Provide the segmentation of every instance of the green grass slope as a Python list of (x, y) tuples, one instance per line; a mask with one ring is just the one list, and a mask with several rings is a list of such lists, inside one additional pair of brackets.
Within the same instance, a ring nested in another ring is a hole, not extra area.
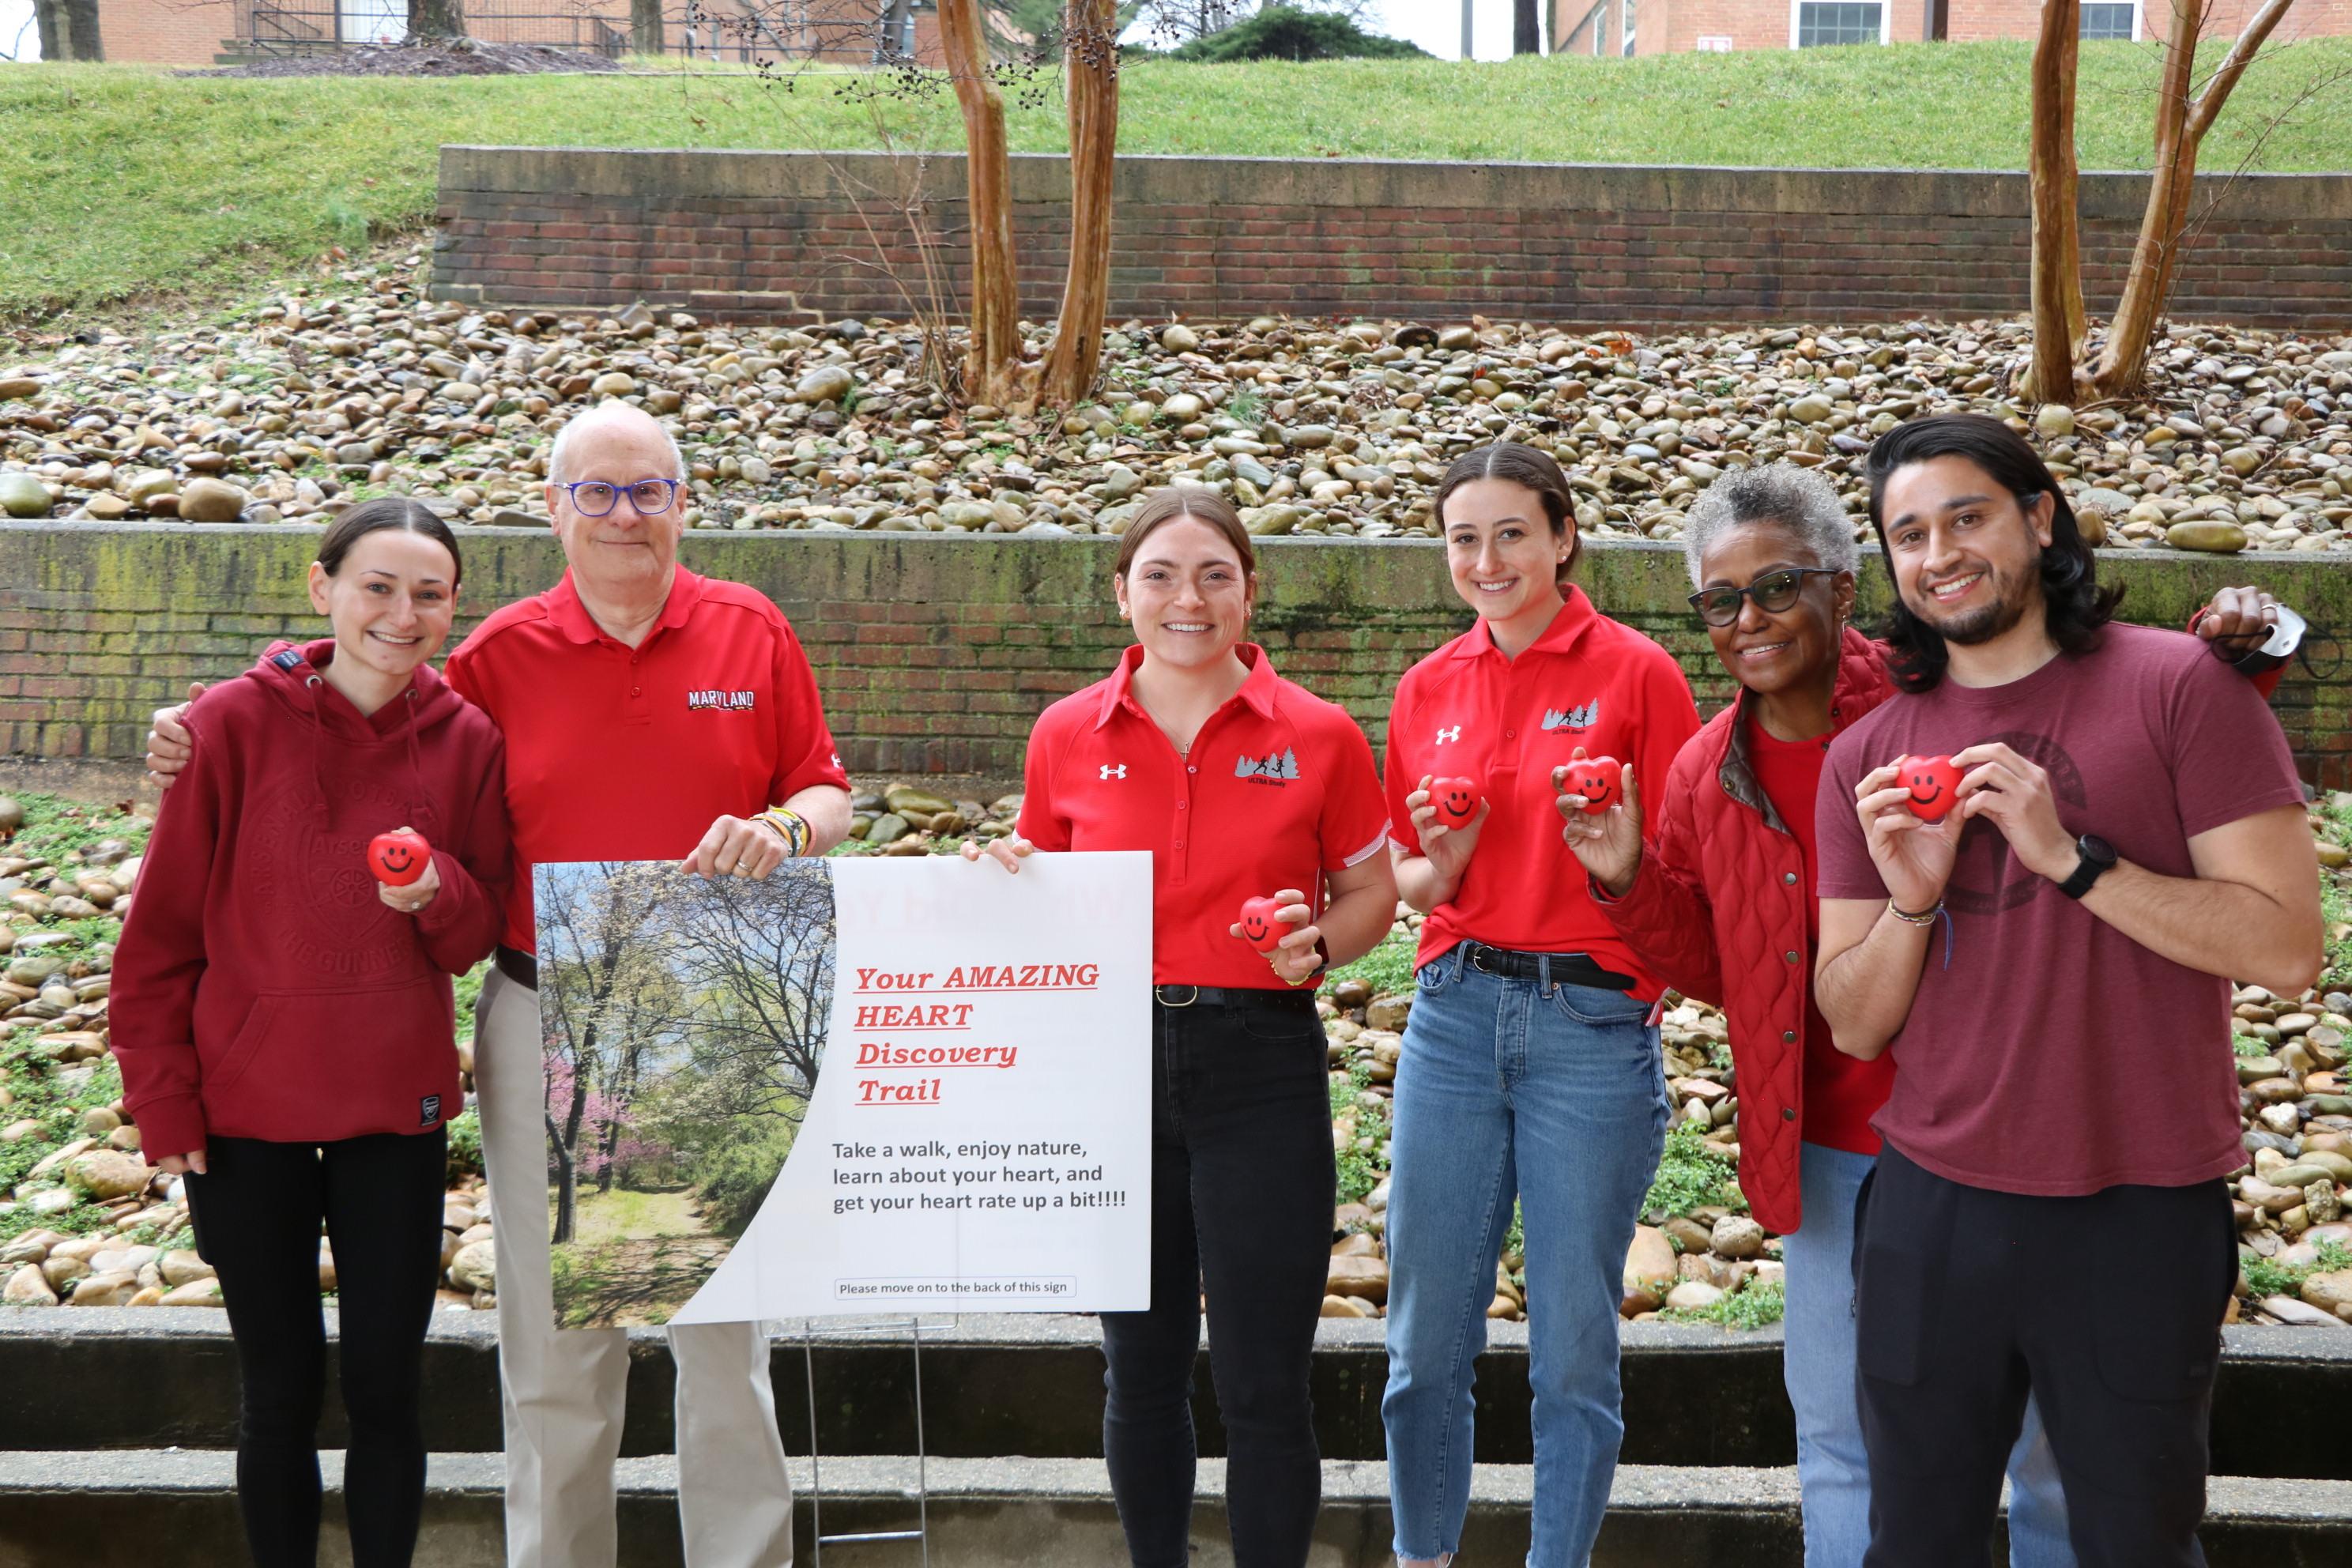
[[(744, 76), (226, 79), (174, 77), (141, 67), (0, 66), (0, 321), (168, 291), (212, 289), (429, 221), (441, 142), (735, 147), (960, 146), (950, 95), (866, 101), (848, 74), (803, 74), (788, 91)], [(1671, 56), (1628, 61), (1552, 56), (1483, 65), (1427, 59), (1197, 66), (1151, 60), (1130, 66), (1122, 83), (1121, 150), (1132, 153), (1828, 166), (2021, 168), (2025, 152), (2028, 46), (2002, 43)], [(2332, 79), (2352, 73), (2352, 38), (2296, 44), (2251, 71), (2207, 145), (2207, 169), (2352, 170), (2352, 90)], [(2138, 45), (2085, 47), (2078, 137), (2085, 169), (2146, 166), (2158, 55)], [(1015, 151), (1055, 152), (1066, 144), (1059, 94), (1046, 89), (1011, 113)]]

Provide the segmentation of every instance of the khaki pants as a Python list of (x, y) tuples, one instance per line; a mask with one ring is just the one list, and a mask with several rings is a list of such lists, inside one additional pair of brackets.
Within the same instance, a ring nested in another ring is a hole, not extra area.
[[(501, 1377), (507, 1458), (506, 1525), (509, 1568), (614, 1568), (617, 1552), (614, 1468), (623, 1426), (627, 1347), (624, 1330), (557, 1331), (552, 1327), (542, 1056), (537, 994), (494, 970), (486, 978), (476, 1013), (475, 1069), (496, 1240)], [(676, 1326), (668, 1333), (677, 1369), (676, 1417), (681, 1522), (688, 1568), (790, 1568), (793, 1499), (769, 1382), (767, 1341), (757, 1323)]]

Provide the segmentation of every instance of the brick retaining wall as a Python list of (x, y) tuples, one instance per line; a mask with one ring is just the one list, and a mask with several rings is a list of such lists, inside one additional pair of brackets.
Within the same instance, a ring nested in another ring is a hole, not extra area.
[[(1018, 775), (1028, 727), (1048, 701), (1101, 677), (1129, 637), (1110, 605), (1110, 540), (1019, 540), (874, 534), (689, 534), (683, 557), (697, 570), (755, 584), (782, 605), (809, 650), (845, 759), (859, 773)], [(319, 635), (302, 585), (318, 532), (299, 526), (76, 525), (0, 524), (0, 750), (17, 756), (131, 759), (142, 752), (148, 713), (194, 679), (216, 679), (245, 668), (270, 637)], [(1410, 663), (1467, 625), (1433, 542), (1349, 543), (1264, 541), (1257, 632), (1284, 672), (1350, 709), (1381, 744), (1395, 679)], [(2324, 628), (2352, 626), (2352, 573), (2311, 556), (2252, 554), (2232, 560), (2113, 553), (2101, 568), (2128, 584), (2131, 618), (2178, 626), (2215, 587), (2248, 580), (2270, 588)], [(1603, 608), (1659, 638), (1679, 657), (1709, 713), (1729, 697), (1729, 685), (1682, 598), (1689, 591), (1679, 548), (1643, 542), (1591, 544), (1581, 579)], [(2306, 778), (2352, 789), (2352, 679), (2329, 647), (2316, 649), (2324, 681), (2295, 668), (2275, 700)], [(466, 530), (467, 627), (490, 607), (552, 584), (562, 568), (555, 542), (533, 530)], [(1884, 602), (1882, 571), (1865, 569), (1864, 617)]]
[[(1604, 325), (2001, 315), (2026, 310), (2030, 226), (2026, 176), (2014, 173), (1786, 170), (1132, 156), (1118, 162), (1110, 316), (1247, 317), (1264, 312), (1454, 320), (1472, 314)], [(920, 277), (910, 233), (889, 195), (918, 176), (917, 163), (872, 153), (443, 147), (433, 289), (439, 299), (503, 306), (612, 310), (635, 300), (736, 319), (908, 315), (910, 302), (892, 279)], [(2194, 238), (2171, 303), (2177, 316), (2335, 332), (2352, 328), (2352, 175), (2297, 174), (2201, 181), (2197, 211), (2220, 199)], [(1057, 307), (1067, 240), (1067, 160), (1038, 153), (1012, 159), (1024, 310), (1045, 319)], [(2091, 309), (2110, 310), (2119, 290), (2147, 191), (2144, 174), (2084, 175), (2082, 251)], [(920, 166), (938, 227), (953, 237), (964, 224), (961, 155), (938, 154)], [(958, 245), (945, 255), (957, 291), (965, 274)]]

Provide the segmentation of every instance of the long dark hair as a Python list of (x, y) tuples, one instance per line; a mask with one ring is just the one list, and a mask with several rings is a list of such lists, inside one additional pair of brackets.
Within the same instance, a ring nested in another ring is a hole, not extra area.
[(1435, 495), (1434, 512), (1443, 536), (1445, 501), (1462, 485), (1482, 479), (1496, 479), (1518, 485), (1537, 493), (1555, 538), (1565, 536), (1571, 542), (1570, 553), (1556, 569), (1556, 584), (1566, 584), (1580, 557), (1581, 541), (1575, 529), (1573, 500), (1564, 471), (1549, 454), (1525, 444), (1505, 441), (1465, 453), (1447, 467)]
[(462, 556), (456, 540), (446, 522), (428, 507), (405, 497), (383, 497), (352, 505), (339, 515), (324, 532), (315, 557), (330, 577), (337, 575), (347, 554), (359, 539), (376, 531), (395, 530), (418, 533), (433, 540), (447, 550), (453, 563), (452, 589), (462, 580)]
[[(2063, 653), (2081, 653), (2095, 647), (2125, 590), (2119, 585), (2100, 586), (2095, 580), (2095, 558), (2057, 480), (2025, 438), (2000, 420), (1978, 414), (1955, 413), (1922, 416), (1899, 425), (1874, 443), (1866, 460), (1871, 520), (1893, 576), (1883, 509), (1883, 494), (1893, 473), (1906, 466), (1944, 457), (1961, 457), (1982, 469), (2022, 505), (2046, 493), (2052, 503), (2051, 543), (2042, 551), (2039, 566), (2048, 633)], [(1940, 683), (1949, 658), (1945, 638), (1905, 605), (1897, 590), (1886, 638), (1894, 656), (1891, 673), (1902, 690), (1923, 693)]]

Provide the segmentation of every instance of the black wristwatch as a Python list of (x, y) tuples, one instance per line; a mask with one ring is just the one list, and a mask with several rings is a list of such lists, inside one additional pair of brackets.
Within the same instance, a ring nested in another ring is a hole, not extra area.
[(2080, 900), (2103, 874), (2116, 864), (2118, 857), (2113, 847), (2097, 836), (2085, 833), (2075, 841), (2080, 859), (2073, 873), (2058, 885), (2059, 890), (2070, 899)]

